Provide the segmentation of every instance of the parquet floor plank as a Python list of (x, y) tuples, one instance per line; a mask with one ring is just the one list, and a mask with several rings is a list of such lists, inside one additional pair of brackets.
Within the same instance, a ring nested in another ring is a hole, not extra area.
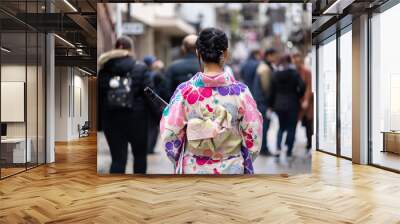
[(161, 175), (155, 176), (126, 176), (122, 175), (98, 176), (96, 172), (96, 137), (88, 137), (74, 142), (57, 144), (56, 153), (56, 163), (42, 166), (0, 181), (0, 223), (164, 223), (336, 223), (400, 223), (400, 175), (368, 166), (355, 165), (348, 161), (317, 152), (313, 154), (313, 174), (290, 176), (283, 175), (261, 176), (204, 177), (200, 176), (178, 177)]

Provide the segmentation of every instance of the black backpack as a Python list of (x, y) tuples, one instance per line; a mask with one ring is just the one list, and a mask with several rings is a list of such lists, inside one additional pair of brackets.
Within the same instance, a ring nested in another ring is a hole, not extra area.
[(108, 105), (113, 109), (132, 109), (133, 105), (133, 96), (131, 87), (132, 83), (132, 77), (130, 72), (127, 72), (124, 76), (120, 75), (112, 75), (108, 83), (108, 87), (107, 96)]

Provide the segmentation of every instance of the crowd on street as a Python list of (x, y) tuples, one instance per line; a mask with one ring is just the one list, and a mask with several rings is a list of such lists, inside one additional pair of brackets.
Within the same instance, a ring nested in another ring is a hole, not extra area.
[[(266, 49), (251, 49), (248, 58), (244, 61), (230, 64), (228, 48), (223, 39), (217, 40), (224, 35), (213, 32), (204, 41), (201, 36), (189, 35), (183, 39), (180, 58), (165, 66), (164, 62), (153, 55), (148, 55), (143, 58), (126, 57), (131, 54), (132, 42), (129, 37), (122, 37), (118, 39), (114, 50), (105, 53), (99, 59), (100, 68), (99, 75), (99, 122), (110, 148), (112, 163), (110, 167), (110, 173), (124, 173), (127, 160), (127, 144), (131, 144), (134, 163), (134, 173), (146, 173), (147, 165), (147, 156), (155, 153), (156, 142), (160, 139), (165, 146), (166, 155), (175, 162), (179, 161), (174, 153), (173, 148), (179, 148), (181, 143), (180, 133), (175, 133), (177, 137), (172, 139), (169, 129), (177, 128), (177, 125), (168, 127), (170, 116), (192, 116), (173, 107), (174, 102), (179, 100), (179, 92), (189, 103), (209, 97), (204, 90), (197, 98), (192, 100), (194, 94), (185, 95), (185, 88), (183, 84), (195, 79), (199, 73), (212, 73), (215, 65), (216, 74), (220, 65), (223, 70), (234, 83), (240, 83), (237, 89), (222, 88), (216, 87), (220, 95), (241, 93), (243, 86), (249, 91), (262, 118), (262, 124), (253, 125), (254, 129), (258, 128), (262, 131), (261, 135), (251, 135), (251, 144), (245, 140), (247, 146), (255, 143), (258, 136), (263, 138), (258, 140), (260, 146), (257, 155), (273, 158), (278, 163), (283, 155), (289, 163), (294, 159), (293, 151), (296, 135), (296, 128), (300, 125), (304, 127), (306, 133), (307, 143), (303, 154), (309, 156), (312, 143), (313, 123), (313, 97), (311, 83), (311, 73), (304, 63), (304, 55), (297, 53), (288, 54), (271, 47)], [(146, 86), (150, 87), (164, 100), (170, 104), (165, 110), (163, 114), (159, 113), (146, 103), (145, 97), (141, 96), (141, 89)], [(268, 135), (272, 117), (278, 117), (279, 128), (276, 135), (276, 146), (274, 150), (269, 150)], [(213, 82), (208, 83), (208, 78), (199, 79), (199, 86), (215, 86), (213, 75)], [(211, 103), (206, 106), (210, 112), (216, 110), (217, 105)], [(193, 147), (197, 141), (187, 141), (187, 148)], [(131, 87), (132, 96), (123, 91)], [(205, 144), (204, 141), (195, 146), (200, 149)], [(130, 110), (112, 110), (117, 107)], [(170, 122), (179, 123), (179, 117)], [(219, 173), (219, 169), (215, 169), (209, 172)], [(119, 86), (109, 91), (111, 85)], [(134, 75), (132, 79), (128, 78), (131, 72)], [(194, 155), (198, 165), (200, 159)], [(215, 36), (216, 42), (209, 42)], [(188, 129), (185, 134), (192, 135)], [(186, 167), (190, 161), (185, 159)], [(200, 168), (193, 165), (193, 170)], [(197, 133), (193, 139), (199, 138)], [(214, 101), (222, 100), (215, 97)], [(131, 126), (128, 121), (134, 121)], [(160, 119), (162, 124), (160, 133)], [(178, 114), (171, 115), (172, 111)], [(115, 76), (124, 73), (128, 75), (123, 75)]]

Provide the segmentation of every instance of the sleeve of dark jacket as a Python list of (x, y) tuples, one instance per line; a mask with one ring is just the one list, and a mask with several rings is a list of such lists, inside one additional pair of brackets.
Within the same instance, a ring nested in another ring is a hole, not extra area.
[(160, 97), (166, 101), (169, 102), (169, 97), (168, 99), (169, 93), (168, 88), (166, 84), (166, 80), (164, 76), (165, 75), (161, 73), (163, 72), (158, 72), (153, 78), (153, 82), (155, 89), (155, 90)]
[(139, 90), (141, 95), (143, 94), (145, 105), (145, 111), (148, 111), (151, 116), (158, 119), (161, 115), (159, 111), (154, 104), (144, 93), (144, 88), (149, 87), (155, 91), (156, 89), (155, 84), (154, 86), (154, 81), (147, 67), (141, 63), (137, 63), (134, 69), (135, 69), (134, 74), (140, 74), (142, 79), (142, 85)]
[(173, 90), (174, 83), (173, 70), (172, 72), (173, 68), (172, 66), (169, 66), (166, 72), (165, 77), (165, 85), (168, 92), (168, 96), (167, 97), (168, 99), (172, 96), (174, 91), (176, 90), (174, 88)]
[(134, 65), (133, 70), (133, 74), (136, 74), (139, 78), (141, 80), (138, 80), (139, 83), (138, 95), (140, 95), (144, 96), (144, 89), (147, 87), (154, 89), (153, 82), (152, 84), (152, 79), (150, 75), (147, 75), (148, 69), (146, 65), (142, 63), (138, 62)]
[(269, 107), (272, 108), (273, 108), (273, 107), (275, 103), (277, 91), (276, 86), (276, 76), (277, 75), (273, 74), (271, 76), (269, 92), (268, 98), (269, 103)]

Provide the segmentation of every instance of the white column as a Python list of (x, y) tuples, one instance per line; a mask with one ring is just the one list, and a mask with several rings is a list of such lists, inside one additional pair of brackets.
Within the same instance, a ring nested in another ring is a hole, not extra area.
[(46, 71), (46, 147), (46, 163), (51, 163), (55, 161), (55, 147), (54, 143), (55, 129), (55, 49), (54, 34), (46, 34), (46, 50), (47, 48), (46, 57), (47, 64)]
[(352, 106), (352, 159), (354, 163), (361, 164), (368, 164), (368, 38), (368, 19), (367, 15), (363, 15), (353, 20), (352, 29), (352, 65), (353, 63), (352, 70), (353, 75), (352, 82), (352, 93), (353, 95)]

